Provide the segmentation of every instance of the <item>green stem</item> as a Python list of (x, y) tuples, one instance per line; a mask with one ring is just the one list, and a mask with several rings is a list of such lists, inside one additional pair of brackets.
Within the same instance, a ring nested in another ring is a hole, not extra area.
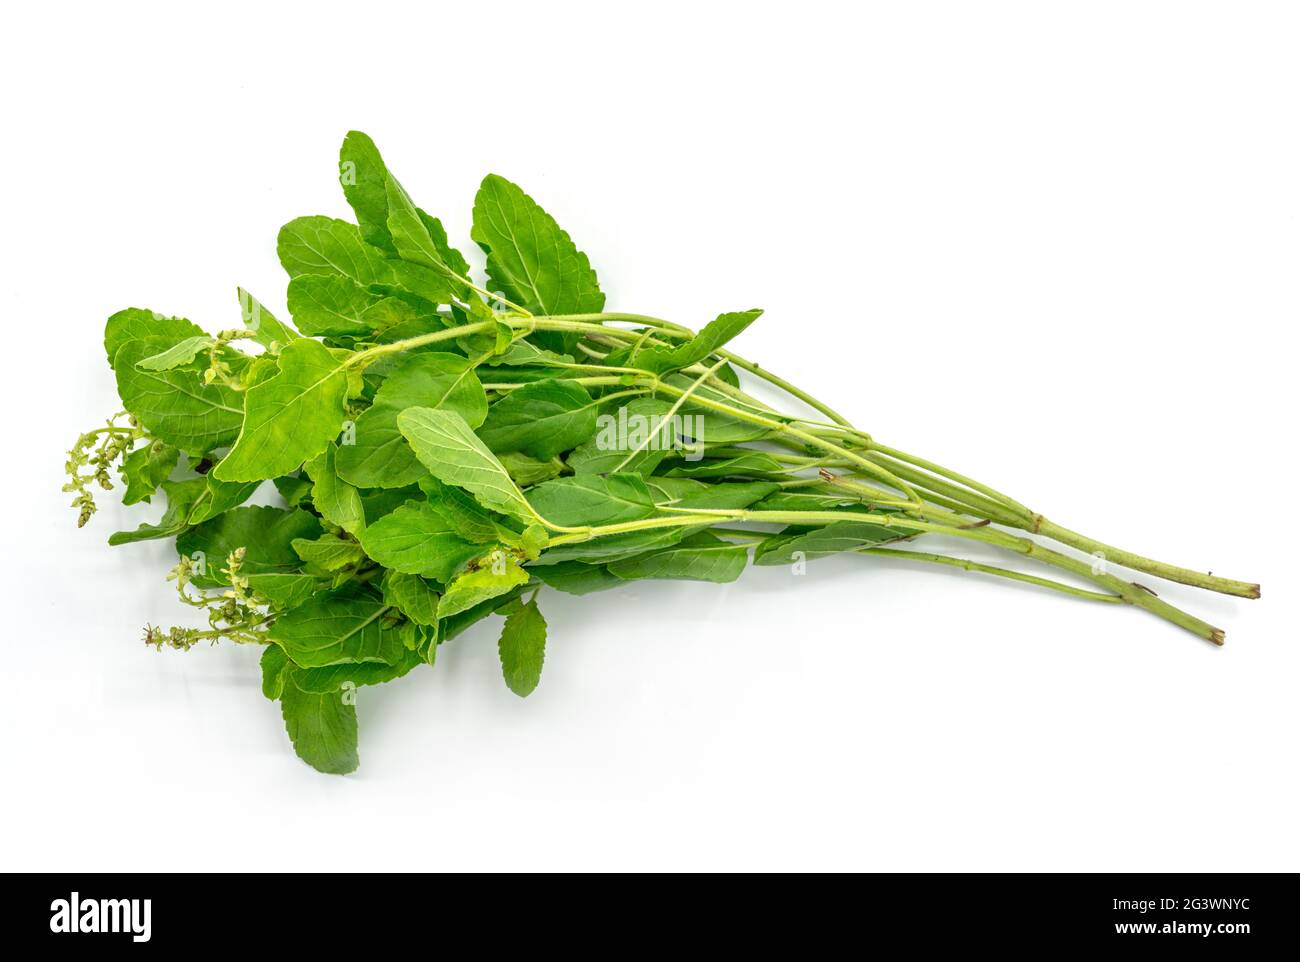
[(875, 451), (900, 461), (906, 462), (965, 486), (989, 498), (995, 502), (999, 502), (1026, 515), (1033, 515), (1031, 509), (996, 490), (968, 477), (929, 461), (890, 447), (872, 441), (870, 447)]
[(968, 571), (983, 573), (1050, 589), (1077, 597), (1111, 603), (1126, 603), (1120, 595), (1087, 590), (1049, 579), (1007, 569), (949, 556), (924, 552), (874, 547), (857, 549), (858, 553), (928, 562), (957, 568)]
[(920, 481), (916, 473), (900, 465), (896, 459), (903, 460), (956, 481), (1016, 509), (1020, 517), (1008, 518), (1003, 510), (976, 495), (964, 499), (981, 509), (984, 514), (997, 522), (1048, 538), (1057, 542), (1099, 557), (1108, 562), (1175, 582), (1240, 597), (1254, 599), (1260, 597), (1260, 585), (1224, 578), (1147, 558), (1106, 544), (1058, 525), (1008, 497), (963, 475), (921, 458), (872, 442), (873, 459), (888, 455), (882, 462), (891, 471), (915, 483), (951, 494), (951, 487), (937, 481)]
[(364, 363), (368, 364), (379, 357), (392, 353), (398, 353), (433, 343), (460, 338), (466, 335), (488, 330), (496, 326), (494, 321), (482, 321), (428, 333), (388, 344), (378, 345), (356, 353), (345, 360), (341, 366), (345, 368)]
[(717, 365), (699, 376), (688, 388), (682, 392), (666, 413), (662, 415), (643, 441), (626, 455), (614, 468), (612, 472), (619, 472), (642, 451), (658, 436), (664, 424), (668, 423), (681, 407), (702, 384), (707, 377), (723, 362), (719, 361)]
[[(830, 418), (835, 423), (846, 426), (851, 426), (849, 421), (823, 402), (757, 364), (727, 350), (721, 350), (716, 353), (731, 363), (765, 380)], [(645, 315), (621, 313), (603, 313), (580, 315), (557, 315), (552, 317), (592, 323), (607, 321), (634, 323), (656, 328), (682, 338), (694, 337), (694, 331), (660, 318)]]
[[(853, 452), (815, 435), (794, 427), (789, 424), (703, 397), (696, 397), (694, 401), (696, 405), (724, 413), (731, 417), (765, 427), (772, 431), (800, 440), (851, 462), (867, 473), (901, 491), (918, 507), (922, 502), (920, 497), (908, 484), (885, 469)], [(656, 388), (677, 397), (682, 393), (682, 389), (659, 382)]]
[(1254, 599), (1260, 598), (1260, 584), (1227, 579), (1149, 559), (1105, 544), (1072, 531), (1039, 516), (1038, 523), (1032, 530), (1044, 536), (1090, 554), (1098, 555), (1104, 561), (1157, 576), (1163, 579), (1240, 597)]
[[(973, 503), (972, 507), (1000, 523), (1041, 534), (1080, 550), (1101, 554), (1118, 564), (1174, 581), (1247, 598), (1259, 598), (1259, 585), (1215, 576), (1149, 559), (1102, 543), (1052, 523), (1005, 494), (950, 469), (899, 450), (877, 445), (836, 411), (798, 387), (730, 351), (720, 351), (716, 354), (778, 387), (822, 413), (880, 453), (951, 480), (1023, 517), (1014, 520), (1002, 511), (988, 510), (991, 506), (951, 488), (944, 492), (949, 499)], [(846, 458), (864, 468), (867, 473), (906, 493), (910, 500), (921, 502), (918, 494), (898, 474), (808, 431), (699, 396), (696, 403), (788, 434)], [(601, 326), (606, 321), (634, 323), (653, 328), (680, 340), (694, 335), (691, 330), (653, 316), (618, 313), (555, 315), (545, 318), (529, 318), (530, 323), (542, 329), (560, 329), (607, 335), (623, 332)], [(662, 384), (671, 393), (678, 390)]]
[(964, 504), (980, 516), (986, 517), (995, 522), (1017, 527), (1024, 519), (1010, 509), (979, 494), (948, 483), (943, 480), (913, 469), (906, 464), (870, 452), (867, 457), (922, 489), (927, 490)]
[(1072, 573), (1108, 589), (1128, 602), (1218, 645), (1224, 642), (1223, 631), (1163, 601), (1148, 589), (1108, 574), (1095, 572), (1089, 564), (1047, 548), (1030, 540), (985, 527), (959, 527), (890, 514), (862, 512), (787, 512), (744, 509), (694, 509), (670, 508), (679, 516), (651, 518), (611, 525), (593, 527), (581, 533), (552, 540), (552, 544), (581, 541), (629, 531), (698, 524), (709, 525), (728, 522), (748, 522), (790, 525), (831, 524), (848, 521), (860, 521), (900, 529), (900, 540), (922, 532), (947, 535), (985, 543), (1011, 551)]

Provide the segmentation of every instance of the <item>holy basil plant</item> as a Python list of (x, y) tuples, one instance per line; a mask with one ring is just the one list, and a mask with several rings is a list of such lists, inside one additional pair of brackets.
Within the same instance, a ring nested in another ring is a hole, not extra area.
[[(437, 219), (416, 206), (366, 135), (353, 131), (342, 144), (339, 179), (357, 222), (308, 215), (281, 228), (276, 249), (286, 271), (289, 324), (240, 289), (241, 325), (212, 334), (189, 320), (135, 307), (109, 317), (103, 343), (125, 410), (77, 440), (66, 464), (82, 526), (95, 510), (91, 487), (111, 488), (118, 473), (127, 504), (162, 502), (159, 520), (111, 535), (110, 544), (174, 538), (179, 561), (168, 577), (206, 627), (145, 628), (146, 643), (180, 649), (219, 639), (262, 646), (262, 688), (280, 707), (295, 752), (320, 772), (346, 773), (357, 767), (356, 691), (434, 664), (439, 647), (491, 616), (501, 616), (498, 645), (505, 685), (523, 697), (539, 685), (549, 627), (538, 604), (544, 588), (583, 596), (642, 579), (735, 580), (748, 564), (794, 566), (839, 553), (942, 565), (1023, 582), (1091, 601), (1142, 608), (1209, 641), (1222, 644), (1222, 631), (1168, 604), (1120, 568), (1241, 597), (1258, 597), (1258, 586), (1149, 560), (1068, 530), (986, 484), (873, 439), (819, 399), (727, 348), (761, 313), (729, 310), (695, 330), (654, 317), (610, 312), (589, 259), (552, 217), (514, 183), (490, 174), (474, 199), (472, 238), (486, 254), (486, 279), (476, 277)], [(1069, 582), (968, 560), (944, 552), (953, 538), (1001, 549), (1068, 576)], [(784, 393), (792, 404), (779, 410), (745, 390), (755, 380)]]

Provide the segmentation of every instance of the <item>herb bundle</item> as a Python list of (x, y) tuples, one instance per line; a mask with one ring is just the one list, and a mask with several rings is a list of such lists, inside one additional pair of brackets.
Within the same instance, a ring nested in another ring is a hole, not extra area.
[[(437, 220), (414, 204), (366, 135), (353, 131), (343, 142), (339, 177), (357, 224), (315, 215), (291, 221), (279, 233), (277, 252), (287, 273), (290, 326), (241, 289), (242, 326), (211, 335), (187, 320), (133, 307), (108, 318), (104, 343), (125, 411), (78, 439), (66, 464), (81, 526), (96, 510), (91, 488), (111, 489), (116, 469), (128, 504), (164, 500), (161, 520), (110, 536), (110, 545), (174, 537), (180, 560), (170, 574), (182, 602), (206, 614), (207, 627), (145, 628), (147, 644), (185, 649), (205, 640), (260, 644), (263, 691), (278, 702), (296, 753), (321, 772), (349, 772), (358, 765), (355, 691), (434, 663), (439, 645), (492, 615), (504, 616), (498, 646), (506, 685), (523, 697), (539, 684), (548, 628), (537, 602), (542, 588), (583, 595), (650, 578), (731, 582), (748, 565), (793, 565), (844, 552), (958, 567), (1098, 602), (1139, 607), (1219, 645), (1224, 633), (1113, 570), (1117, 567), (1226, 594), (1258, 598), (1258, 586), (1152, 561), (1063, 528), (1000, 492), (931, 461), (879, 443), (817, 398), (726, 348), (761, 312), (725, 312), (696, 331), (665, 320), (609, 311), (588, 259), (551, 217), (514, 183), (488, 175), (474, 200), (472, 239), (486, 252), (487, 284), (481, 287)], [(1045, 573), (1031, 574), (913, 547), (928, 535), (954, 536), (1039, 562)], [(800, 411), (779, 411), (743, 390), (741, 373), (784, 391)], [(246, 504), (266, 481), (273, 483), (283, 507)]]

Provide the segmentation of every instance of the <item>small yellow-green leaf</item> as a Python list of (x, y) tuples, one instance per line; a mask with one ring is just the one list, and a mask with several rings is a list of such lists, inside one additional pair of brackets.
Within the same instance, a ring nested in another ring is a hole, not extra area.
[(512, 589), (528, 582), (530, 575), (502, 550), (498, 549), (479, 561), (480, 566), (458, 576), (449, 584), (438, 605), (438, 618), (442, 619), (466, 610), (480, 603), (507, 593)]
[(188, 337), (163, 351), (136, 362), (136, 368), (146, 371), (167, 371), (190, 363), (202, 352), (208, 349), (213, 343), (213, 339), (205, 335)]

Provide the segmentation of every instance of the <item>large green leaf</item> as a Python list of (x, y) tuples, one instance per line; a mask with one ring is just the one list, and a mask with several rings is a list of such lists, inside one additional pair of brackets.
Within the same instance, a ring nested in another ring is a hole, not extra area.
[[(358, 227), (343, 221), (321, 216), (309, 216), (293, 220), (282, 228), (277, 240), (277, 250), (282, 264), (291, 278), (307, 275), (336, 275), (347, 278), (361, 288), (380, 287), (401, 289), (444, 305), (454, 289), (446, 276), (422, 265), (385, 257), (382, 250), (365, 243)], [(303, 320), (295, 314), (295, 320), (304, 331)]]
[(362, 288), (377, 284), (391, 284), (395, 278), (391, 261), (377, 248), (365, 243), (358, 227), (341, 220), (320, 216), (308, 216), (295, 219), (282, 227), (277, 240), (277, 252), (284, 268), (292, 279), (302, 275), (338, 275), (349, 279)]
[[(507, 299), (537, 314), (599, 313), (606, 300), (588, 260), (554, 219), (516, 185), (496, 175), (486, 176), (475, 198), (471, 236), (487, 254), (487, 270), (492, 290), (501, 292)], [(556, 332), (539, 332), (530, 338), (544, 348), (568, 354), (577, 337)]]
[(286, 609), (293, 608), (307, 602), (315, 592), (316, 580), (312, 575), (303, 573), (274, 573), (250, 574), (246, 576), (250, 587), (258, 594), (277, 606)]
[(534, 565), (529, 567), (529, 572), (547, 585), (569, 594), (582, 595), (615, 588), (623, 585), (624, 581), (611, 573), (603, 565), (586, 563), (578, 561), (566, 561), (553, 564)]
[(419, 488), (424, 492), (430, 509), (440, 514), (449, 528), (465, 540), (476, 543), (486, 544), (514, 537), (513, 533), (497, 523), (497, 516), (486, 509), (465, 490), (439, 481), (427, 475), (419, 481)]
[(325, 520), (355, 535), (365, 526), (364, 508), (358, 489), (341, 478), (337, 472), (336, 460), (339, 449), (332, 443), (324, 452), (306, 464), (305, 469), (313, 482), (311, 496), (313, 505)]
[(187, 517), (187, 524), (194, 525), (202, 523), (246, 502), (260, 486), (261, 482), (222, 482), (209, 473), (205, 478), (204, 490), (200, 493)]
[(285, 677), (291, 666), (287, 657), (278, 645), (268, 644), (264, 649), (259, 662), (262, 674), (262, 690), (265, 697), (272, 700), (278, 700), (283, 692)]
[(114, 364), (117, 351), (125, 344), (133, 340), (148, 338), (161, 338), (172, 344), (192, 336), (207, 336), (205, 332), (197, 325), (183, 318), (167, 316), (147, 309), (128, 308), (111, 315), (105, 324), (104, 345), (110, 365)]
[(297, 684), (303, 691), (328, 694), (370, 685), (381, 684), (403, 676), (422, 661), (414, 649), (408, 647), (394, 665), (377, 662), (346, 663), (310, 669), (296, 669)]
[(243, 400), (238, 391), (218, 383), (205, 385), (197, 371), (185, 368), (156, 371), (140, 370), (136, 364), (173, 346), (167, 338), (149, 337), (127, 341), (118, 350), (114, 362), (118, 391), (124, 406), (151, 434), (187, 452), (201, 454), (230, 443), (238, 434), (243, 415)]
[(447, 243), (446, 233), (440, 222), (415, 206), (388, 169), (372, 139), (361, 131), (350, 131), (345, 138), (340, 153), (340, 180), (346, 197), (355, 212), (363, 239), (387, 253), (435, 269), (450, 280), (449, 291), (461, 296), (465, 289), (462, 280), (470, 270), (463, 257)]
[(209, 476), (173, 481), (165, 480), (160, 483), (167, 498), (167, 507), (161, 520), (156, 524), (143, 524), (133, 531), (120, 531), (110, 536), (109, 543), (113, 545), (164, 538), (180, 534), (188, 527), (200, 524), (241, 504), (249, 498), (257, 488), (257, 483), (241, 484), (220, 482)]
[(700, 532), (671, 547), (611, 563), (607, 567), (615, 576), (627, 580), (649, 578), (691, 580), (725, 583), (737, 580), (747, 564), (747, 545), (730, 543), (705, 532)]
[(313, 515), (302, 509), (287, 510), (264, 506), (248, 506), (229, 510), (187, 531), (176, 540), (178, 553), (189, 558), (202, 551), (207, 572), (194, 577), (195, 584), (204, 588), (219, 587), (226, 583), (219, 571), (229, 554), (241, 546), (246, 549), (241, 573), (246, 575), (263, 574), (291, 574), (299, 571), (302, 563), (293, 548), (294, 539), (315, 539), (321, 534), (320, 523)]
[(389, 174), (387, 179), (388, 229), (399, 257), (406, 261), (428, 268), (445, 280), (446, 286), (445, 298), (449, 300), (454, 297), (464, 300), (469, 292), (464, 276), (469, 269), (462, 256), (448, 245), (446, 233), (440, 222), (416, 208), (400, 184)]
[(340, 182), (347, 201), (355, 213), (362, 237), (367, 243), (394, 255), (397, 253), (387, 227), (388, 209), (386, 195), (387, 170), (379, 151), (371, 138), (363, 132), (353, 130), (346, 134), (340, 150)]
[(294, 550), (304, 562), (309, 572), (326, 575), (360, 563), (366, 557), (360, 545), (355, 541), (332, 534), (326, 534), (317, 539), (295, 539), (292, 543)]
[(214, 474), (223, 481), (249, 481), (273, 478), (297, 469), (300, 464), (321, 454), (340, 430), (344, 416), (344, 404), (348, 389), (348, 377), (342, 362), (320, 343), (309, 339), (300, 339), (286, 346), (279, 355), (279, 373), (245, 392), (245, 410), (243, 427), (232, 449), (214, 469)]
[(372, 325), (368, 319), (368, 312), (382, 301), (382, 297), (361, 287), (345, 275), (305, 274), (290, 279), (287, 292), (287, 300), (290, 313), (298, 327), (305, 334), (311, 336), (365, 336), (372, 332)]
[(279, 320), (247, 291), (239, 287), (237, 292), (245, 327), (255, 332), (256, 341), (269, 349), (279, 349), (302, 336), (286, 323)]
[(609, 525), (646, 518), (656, 513), (654, 500), (643, 478), (633, 474), (615, 474), (607, 476), (586, 475), (557, 479), (540, 484), (528, 491), (528, 498), (539, 515), (557, 524), (566, 526)]
[(356, 713), (354, 704), (339, 692), (322, 693), (305, 690), (302, 686), (302, 672), (291, 668), (284, 673), (280, 698), (282, 713), (289, 737), (298, 756), (314, 768), (324, 773), (343, 774), (353, 771), (358, 767)]
[(602, 417), (598, 429), (568, 456), (566, 463), (577, 475), (604, 474), (617, 470), (625, 473), (648, 474), (654, 471), (675, 446), (673, 423), (665, 419), (672, 407), (671, 402), (656, 398), (638, 397), (617, 409), (606, 418)]
[(461, 415), (471, 427), (481, 424), (487, 413), (486, 397), (470, 362), (458, 355), (438, 352), (411, 355), (404, 358), (393, 368), (376, 393), (374, 404), (357, 418), (349, 443), (340, 446), (336, 464), (341, 477), (360, 487), (400, 488), (429, 475), (397, 427), (397, 415), (407, 407), (420, 406), (449, 410)]
[(756, 320), (763, 312), (759, 309), (751, 309), (746, 311), (721, 314), (688, 341), (671, 350), (661, 348), (642, 351), (637, 356), (638, 365), (657, 372), (680, 369), (699, 362), (712, 355)]
[(420, 625), (433, 626), (438, 622), (437, 609), (439, 594), (435, 588), (419, 576), (390, 570), (385, 574), (382, 587), (384, 602), (398, 609), (412, 621)]
[(397, 406), (377, 403), (356, 418), (354, 429), (339, 447), (336, 457), (336, 467), (341, 478), (359, 488), (402, 488), (429, 474), (398, 429), (397, 418), (403, 409)]
[(591, 437), (596, 429), (596, 408), (599, 402), (593, 400), (584, 388), (571, 381), (548, 379), (527, 384), (513, 391), (491, 407), (478, 434), (491, 450), (498, 453), (519, 451), (545, 461), (574, 447)]
[(492, 284), (511, 300), (536, 313), (552, 314), (597, 313), (604, 307), (604, 297), (586, 255), (578, 250), (569, 236), (537, 203), (513, 183), (496, 175), (487, 175), (475, 199), (471, 236), (487, 253), (487, 271)]
[(518, 696), (525, 697), (533, 691), (539, 683), (544, 660), (547, 625), (534, 599), (508, 615), (499, 639), (498, 647), (504, 678), (508, 688)]
[(489, 414), (486, 396), (477, 376), (473, 363), (460, 355), (440, 352), (412, 354), (403, 358), (391, 369), (376, 394), (375, 404), (386, 404), (400, 408), (422, 407), (456, 412), (471, 428), (478, 428)]
[(537, 560), (530, 565), (530, 570), (535, 571), (542, 567), (570, 561), (580, 561), (592, 564), (601, 564), (630, 558), (650, 550), (667, 547), (678, 542), (691, 531), (695, 530), (695, 526), (684, 526), (633, 531), (603, 536), (589, 540), (565, 543), (549, 547)]
[(440, 481), (469, 491), (481, 504), (527, 522), (534, 520), (534, 512), (503, 466), (477, 436), (461, 416), (453, 412), (424, 407), (412, 407), (398, 415), (398, 427), (421, 462)]
[(331, 594), (318, 596), (277, 618), (268, 629), (268, 637), (280, 645), (295, 664), (307, 668), (357, 662), (378, 662), (391, 665), (399, 663), (406, 649), (399, 631), (385, 625), (385, 616), (391, 609), (383, 603), (349, 586)]
[(797, 560), (811, 560), (864, 547), (898, 540), (916, 534), (903, 526), (888, 526), (866, 522), (846, 521), (808, 530), (788, 529), (759, 544), (755, 551), (754, 564), (770, 566), (790, 564)]
[(442, 512), (427, 502), (411, 502), (369, 524), (360, 535), (360, 541), (368, 556), (383, 566), (399, 572), (427, 577), (445, 583), (467, 562), (484, 553), (484, 547), (461, 537)]

